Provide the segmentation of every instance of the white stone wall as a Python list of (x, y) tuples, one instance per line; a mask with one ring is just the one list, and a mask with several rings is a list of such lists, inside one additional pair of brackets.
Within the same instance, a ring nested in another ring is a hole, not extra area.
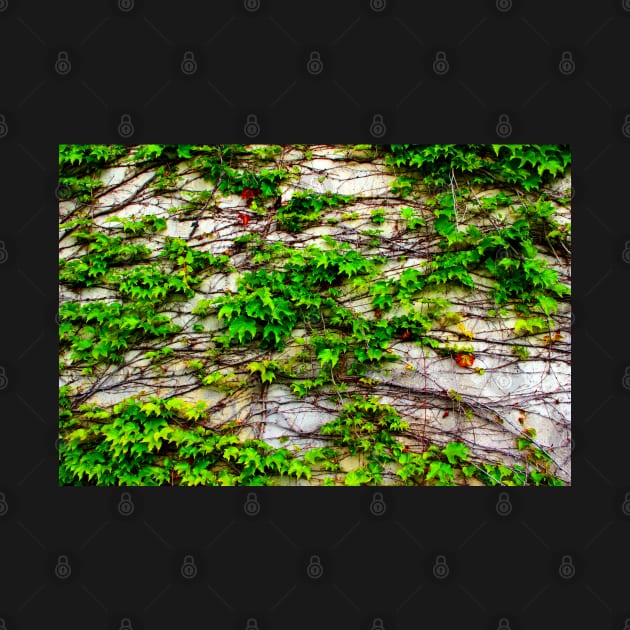
[[(412, 429), (416, 446), (457, 440), (467, 443), (479, 460), (513, 463), (519, 460), (515, 439), (527, 426), (536, 429), (535, 443), (555, 460), (559, 478), (571, 482), (570, 441), (571, 363), (570, 304), (562, 301), (554, 320), (562, 338), (552, 344), (544, 342), (545, 333), (519, 338), (512, 329), (517, 316), (505, 319), (488, 317), (490, 280), (477, 274), (473, 291), (447, 286), (434, 292), (436, 296), (448, 298), (461, 317), (459, 324), (444, 325), (430, 334), (444, 342), (473, 346), (476, 366), (484, 372), (458, 366), (453, 359), (401, 340), (390, 348), (401, 358), (387, 369), (366, 374), (376, 382), (365, 391), (396, 407)], [(233, 372), (248, 384), (231, 395), (201, 384), (185, 363), (213, 347), (212, 335), (222, 327), (214, 315), (201, 319), (190, 313), (200, 299), (209, 299), (236, 288), (237, 273), (209, 275), (191, 300), (175, 300), (164, 312), (184, 328), (180, 334), (161, 343), (177, 350), (156, 369), (143, 357), (146, 347), (128, 352), (124, 365), (101, 368), (90, 377), (70, 368), (61, 373), (60, 384), (69, 383), (86, 395), (82, 401), (110, 405), (132, 395), (171, 397), (208, 401), (213, 412), (207, 424), (243, 419), (243, 436), (254, 435), (276, 445), (283, 435), (299, 446), (318, 445), (317, 428), (334, 418), (340, 406), (339, 397), (322, 394), (297, 399), (282, 379), (261, 391), (257, 379), (246, 370), (247, 363), (265, 358), (284, 359), (300, 347), (290, 343), (282, 353), (270, 354), (251, 344), (223, 352), (213, 369)], [(268, 241), (281, 240), (297, 249), (313, 242), (325, 247), (319, 238), (323, 233), (355, 245), (370, 255), (387, 255), (382, 277), (398, 277), (405, 268), (417, 265), (439, 252), (435, 241), (426, 238), (424, 231), (405, 231), (399, 208), (413, 206), (430, 226), (432, 215), (422, 196), (415, 200), (403, 199), (391, 192), (390, 185), (395, 178), (379, 158), (352, 154), (335, 145), (309, 146), (312, 156), (289, 146), (278, 159), (280, 164), (296, 170), (294, 179), (281, 189), (284, 202), (297, 190), (357, 195), (354, 204), (322, 212), (321, 224), (294, 235), (279, 229), (273, 210), (265, 216), (252, 216), (246, 228), (238, 218), (239, 212), (248, 212), (245, 201), (238, 196), (218, 196), (200, 218), (190, 245), (219, 255), (229, 250), (232, 264), (242, 273), (251, 263), (251, 255), (233, 246), (234, 237), (250, 232), (265, 234)], [(86, 211), (105, 232), (118, 226), (105, 221), (112, 216), (130, 217), (154, 214), (167, 219), (168, 229), (143, 240), (152, 249), (160, 248), (166, 235), (188, 239), (194, 215), (176, 210), (187, 203), (189, 192), (215, 189), (184, 163), (180, 164), (181, 185), (176, 193), (158, 196), (148, 187), (153, 171), (135, 175), (134, 166), (110, 168), (100, 176), (108, 187), (91, 208), (80, 208), (73, 202), (60, 203), (60, 222)], [(101, 287), (75, 291), (61, 285), (60, 301), (112, 300), (112, 292)], [(370, 296), (344, 293), (347, 304), (368, 318), (374, 317)], [(72, 234), (60, 233), (60, 256), (69, 259), (85, 251), (75, 245)], [(559, 281), (570, 284), (570, 258), (547, 257), (549, 265), (560, 272)], [(365, 250), (366, 237), (360, 232), (367, 229), (382, 229), (380, 246)], [(370, 222), (371, 209), (384, 207), (387, 219), (381, 226)], [(571, 185), (569, 175), (555, 181), (549, 191), (561, 192)], [(529, 359), (520, 361), (512, 352), (513, 345), (526, 346)], [(559, 221), (570, 221), (570, 208), (556, 204)], [(358, 212), (358, 219), (342, 220), (342, 214)], [(191, 331), (195, 322), (205, 326), (203, 334)], [(478, 190), (479, 197), (496, 194), (499, 190)], [(305, 335), (298, 327), (292, 337)], [(461, 209), (462, 221), (469, 210)]]

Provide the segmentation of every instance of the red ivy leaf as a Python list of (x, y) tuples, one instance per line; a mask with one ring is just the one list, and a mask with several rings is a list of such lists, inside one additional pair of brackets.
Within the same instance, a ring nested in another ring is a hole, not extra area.
[(242, 223), (245, 228), (248, 224), (249, 220), (249, 215), (240, 212), (238, 216)]
[(455, 356), (455, 360), (457, 364), (461, 367), (471, 367), (474, 362), (474, 355), (467, 353), (460, 353)]
[(243, 189), (241, 193), (241, 198), (244, 199), (250, 199), (256, 196), (257, 196), (258, 192), (257, 190), (249, 188), (243, 188)]
[(410, 331), (406, 330), (407, 331), (404, 331), (401, 337), (402, 339), (406, 339), (410, 337), (411, 335)]

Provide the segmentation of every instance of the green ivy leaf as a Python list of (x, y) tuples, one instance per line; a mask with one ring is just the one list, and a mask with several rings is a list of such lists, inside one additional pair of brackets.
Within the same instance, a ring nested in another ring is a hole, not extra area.
[(548, 296), (538, 296), (537, 301), (544, 313), (548, 316), (552, 313), (554, 313), (557, 311), (558, 305), (557, 301), (553, 298)]
[(302, 475), (306, 477), (306, 479), (311, 479), (312, 473), (311, 468), (307, 465), (298, 459), (293, 459), (288, 469), (288, 475), (295, 475), (299, 479)]
[(453, 235), (456, 229), (455, 223), (446, 216), (441, 216), (435, 220), (434, 225), (436, 232), (442, 236), (448, 237)]
[(263, 339), (267, 339), (272, 333), (275, 340), (275, 346), (279, 345), (282, 339), (285, 332), (284, 328), (278, 325), (274, 324), (267, 324), (264, 328), (263, 335)]
[(452, 466), (446, 463), (438, 461), (431, 461), (426, 477), (427, 479), (438, 478), (441, 483), (447, 483), (452, 482), (454, 474)]
[(237, 336), (241, 344), (244, 343), (246, 336), (250, 335), (250, 340), (255, 338), (257, 330), (255, 322), (252, 320), (241, 316), (232, 321), (229, 328), (229, 334), (230, 338)]
[(238, 447), (234, 446), (229, 446), (223, 450), (223, 457), (228, 461), (232, 459), (232, 458), (237, 459), (240, 453), (240, 449)]
[(450, 464), (456, 464), (458, 459), (461, 460), (467, 460), (468, 456), (469, 449), (465, 444), (456, 442), (449, 442), (442, 450), (442, 452), (447, 458)]
[(157, 404), (153, 402), (148, 402), (141, 405), (141, 410), (148, 416), (152, 415), (160, 417), (162, 411), (161, 407)]
[(326, 363), (330, 363), (333, 369), (338, 362), (339, 358), (339, 349), (333, 349), (325, 348), (318, 353), (317, 357), (320, 361), (322, 368)]
[(344, 481), (345, 485), (350, 486), (359, 486), (363, 484), (371, 482), (372, 477), (369, 472), (364, 469), (359, 469), (357, 470), (352, 470), (347, 473)]
[(383, 355), (383, 353), (380, 349), (371, 347), (368, 347), (367, 352), (367, 357), (371, 360), (376, 360), (380, 359)]

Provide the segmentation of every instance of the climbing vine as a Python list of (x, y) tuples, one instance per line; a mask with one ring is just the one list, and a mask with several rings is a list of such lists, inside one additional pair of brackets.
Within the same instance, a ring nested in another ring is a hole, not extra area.
[[(570, 199), (548, 186), (571, 165), (566, 145), (348, 145), (339, 149), (340, 159), (378, 160), (391, 175), (390, 193), (401, 201), (394, 208), (358, 195), (298, 187), (304, 174), (299, 165), (312, 159), (311, 149), (300, 146), (192, 145), (145, 145), (138, 147), (60, 144), (60, 311), (60, 484), (68, 485), (268, 485), (285, 478), (327, 485), (461, 485), (562, 485), (566, 475), (549, 447), (540, 442), (525, 410), (514, 421), (508, 412), (465, 393), (428, 384), (427, 361), (446, 361), (472, 378), (501, 373), (501, 365), (484, 368), (480, 358), (484, 343), (466, 325), (465, 309), (472, 297), (485, 295), (477, 316), (510, 333), (509, 366), (542, 358), (566, 362), (564, 321), (571, 278), (560, 274), (570, 256), (570, 224), (559, 211)], [(272, 386), (288, 391), (296, 406), (306, 404), (331, 420), (310, 431), (292, 429), (278, 441), (300, 438), (286, 447), (261, 439), (270, 417), (280, 414), (281, 404), (266, 397)], [(476, 449), (474, 429), (491, 427), (513, 446), (495, 452)], [(428, 412), (432, 418), (458, 418), (460, 430), (428, 428)], [(116, 391), (118, 402), (110, 406), (99, 403), (99, 395)], [(545, 405), (559, 404), (559, 393), (551, 390), (542, 401)], [(401, 371), (417, 380), (410, 385), (390, 376)], [(258, 401), (248, 413), (245, 401), (253, 391)], [(199, 391), (208, 393), (201, 399), (188, 396)], [(128, 202), (108, 201), (127, 194)], [(150, 213), (137, 208), (151, 203)]]

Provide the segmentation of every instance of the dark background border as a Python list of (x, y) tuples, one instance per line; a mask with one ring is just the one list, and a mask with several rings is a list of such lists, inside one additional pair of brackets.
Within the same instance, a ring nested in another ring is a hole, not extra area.
[[(582, 3), (511, 0), (423, 3), (412, 0), (173, 2), (162, 0), (60, 1), (0, 0), (0, 243), (0, 330), (0, 628), (248, 628), (485, 628), (629, 628), (630, 487), (628, 403), (630, 399), (630, 336), (625, 334), (627, 292), (630, 270), (630, 218), (627, 195), (630, 149), (630, 0)], [(214, 143), (255, 141), (276, 143), (413, 142), (569, 142), (573, 148), (574, 225), (573, 332), (573, 487), (560, 489), (381, 489), (385, 508), (374, 513), (372, 489), (255, 489), (258, 509), (244, 510), (251, 489), (128, 489), (57, 488), (57, 143)], [(511, 510), (497, 508), (501, 490), (508, 494)], [(194, 72), (184, 73), (182, 62), (191, 52)], [(252, 115), (259, 127), (255, 136), (245, 134)], [(181, 571), (186, 555), (193, 557), (194, 571)], [(132, 127), (119, 133), (122, 116)]]

